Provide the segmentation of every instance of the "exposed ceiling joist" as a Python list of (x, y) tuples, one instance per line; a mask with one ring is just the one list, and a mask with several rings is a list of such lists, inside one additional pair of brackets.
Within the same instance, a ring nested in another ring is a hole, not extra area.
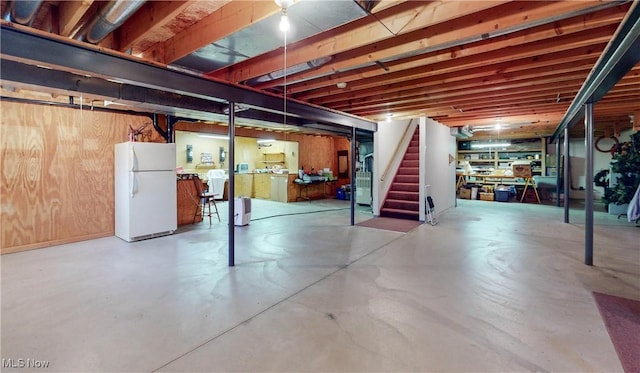
[(634, 2), (629, 12), (623, 20), (615, 35), (583, 84), (551, 137), (552, 142), (558, 141), (565, 128), (569, 128), (585, 116), (583, 108), (586, 103), (597, 103), (623, 78), (640, 60), (640, 6), (638, 2)]

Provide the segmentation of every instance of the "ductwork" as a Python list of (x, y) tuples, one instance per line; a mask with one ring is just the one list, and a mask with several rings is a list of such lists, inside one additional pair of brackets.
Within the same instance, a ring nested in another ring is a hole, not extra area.
[(104, 6), (99, 12), (97, 16), (83, 28), (79, 33), (77, 39), (91, 43), (96, 45), (112, 32), (119, 27), (146, 2), (143, 0), (138, 0), (130, 1), (118, 0), (116, 1), (111, 1)]
[(37, 11), (40, 7), (43, 1), (37, 0), (23, 0), (19, 1), (17, 0), (11, 2), (8, 6), (6, 11), (3, 17), (4, 20), (17, 23), (24, 25), (30, 25)]

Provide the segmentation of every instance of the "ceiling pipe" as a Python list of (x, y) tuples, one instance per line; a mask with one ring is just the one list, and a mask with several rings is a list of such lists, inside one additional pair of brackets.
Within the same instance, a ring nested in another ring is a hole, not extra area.
[(37, 11), (40, 7), (43, 1), (39, 0), (29, 0), (17, 1), (18, 0), (10, 2), (3, 16), (4, 20), (17, 23), (24, 25), (30, 25), (32, 22)]
[(96, 44), (103, 40), (108, 35), (119, 27), (146, 2), (143, 0), (128, 1), (122, 0), (111, 1), (100, 10), (96, 17), (81, 30), (76, 39)]

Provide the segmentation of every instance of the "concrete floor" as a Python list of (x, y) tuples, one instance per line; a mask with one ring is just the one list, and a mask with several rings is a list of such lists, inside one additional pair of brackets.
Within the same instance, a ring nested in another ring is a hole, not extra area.
[[(592, 290), (640, 300), (640, 228), (600, 212), (596, 215), (595, 267), (583, 266), (583, 225), (562, 223), (563, 209), (549, 206), (460, 200), (457, 207), (442, 214), (438, 226), (422, 225), (407, 234), (349, 225), (348, 202), (333, 200), (287, 204), (254, 200), (251, 225), (236, 228), (236, 268), (227, 267), (227, 224), (206, 222), (182, 228), (178, 234), (130, 244), (113, 237), (2, 256), (1, 358), (48, 361), (50, 371), (444, 371), (460, 372), (551, 371), (623, 371), (592, 296)], [(356, 215), (356, 222), (370, 218), (372, 214), (361, 207)], [(582, 213), (572, 210), (572, 220), (580, 222)], [(225, 218), (226, 203), (219, 203), (221, 215)]]

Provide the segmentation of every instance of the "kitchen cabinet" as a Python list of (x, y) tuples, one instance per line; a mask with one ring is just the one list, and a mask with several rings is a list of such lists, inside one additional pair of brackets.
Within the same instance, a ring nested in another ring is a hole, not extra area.
[(241, 196), (250, 197), (254, 194), (252, 192), (253, 190), (253, 174), (235, 174), (234, 177), (234, 196)]
[(267, 199), (271, 199), (271, 178), (269, 173), (257, 173), (253, 175), (253, 192), (251, 195), (252, 198)]
[(288, 180), (289, 178), (287, 174), (281, 174), (283, 175), (275, 174), (270, 174), (270, 188), (271, 186), (270, 195), (270, 199), (274, 201), (283, 202), (288, 202)]

